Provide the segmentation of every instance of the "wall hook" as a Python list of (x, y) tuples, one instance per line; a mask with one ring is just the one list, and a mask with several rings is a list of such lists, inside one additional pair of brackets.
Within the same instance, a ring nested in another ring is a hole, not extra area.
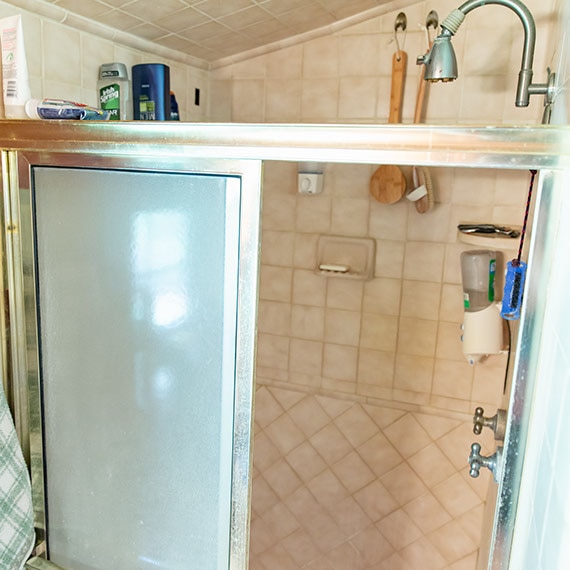
[(394, 39), (396, 44), (397, 52), (397, 60), (400, 61), (400, 55), (399, 55), (402, 50), (398, 38), (398, 31), (402, 31), (405, 34), (407, 27), (407, 18), (404, 12), (400, 12), (397, 16), (395, 21), (394, 28)]

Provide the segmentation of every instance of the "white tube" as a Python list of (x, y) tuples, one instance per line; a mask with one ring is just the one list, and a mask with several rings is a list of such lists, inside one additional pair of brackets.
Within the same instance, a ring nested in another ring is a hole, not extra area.
[(2, 57), (2, 80), (5, 118), (26, 118), (25, 103), (31, 96), (25, 50), (21, 15), (0, 19), (0, 41)]

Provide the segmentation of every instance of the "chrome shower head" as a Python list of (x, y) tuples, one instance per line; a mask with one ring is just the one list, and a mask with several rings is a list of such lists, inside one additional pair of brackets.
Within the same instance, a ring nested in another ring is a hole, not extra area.
[(529, 95), (540, 94), (545, 95), (545, 105), (549, 105), (554, 100), (556, 79), (555, 74), (548, 71), (547, 83), (532, 84), (533, 71), (532, 67), (536, 37), (536, 28), (532, 14), (520, 0), (466, 0), (460, 7), (452, 11), (443, 22), (441, 26), (442, 30), (429, 51), (425, 55), (417, 57), (417, 65), (425, 65), (424, 74), (424, 79), (430, 81), (451, 81), (457, 78), (457, 64), (455, 54), (451, 42), (451, 38), (457, 31), (468, 13), (476, 8), (492, 4), (505, 6), (515, 12), (522, 22), (524, 33), (524, 40), (521, 67), (519, 73), (515, 103), (516, 107), (525, 107), (529, 105)]
[(458, 76), (456, 55), (451, 41), (452, 35), (450, 31), (443, 27), (439, 36), (435, 38), (433, 45), (427, 54), (418, 58), (418, 64), (424, 64), (424, 79), (431, 82), (442, 81), (446, 82), (455, 80)]

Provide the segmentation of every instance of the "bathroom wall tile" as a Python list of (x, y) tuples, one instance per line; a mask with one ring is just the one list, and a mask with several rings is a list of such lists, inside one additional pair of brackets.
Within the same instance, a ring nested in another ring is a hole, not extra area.
[(323, 340), (324, 336), (324, 309), (319, 307), (311, 307), (307, 306), (293, 305), (291, 315), (291, 337), (310, 340)]
[(429, 394), (431, 390), (434, 363), (434, 359), (428, 357), (412, 355), (398, 355), (396, 357), (396, 365), (394, 379), (394, 388), (401, 390), (407, 390)]
[(294, 240), (294, 234), (291, 232), (279, 232), (267, 230), (263, 232), (262, 238), (261, 263), (267, 265), (291, 267), (293, 264)]
[(470, 404), (468, 401), (441, 396), (432, 395), (429, 400), (430, 405), (443, 411), (449, 411), (465, 413), (469, 413), (470, 409)]
[(393, 400), (406, 404), (410, 404), (414, 406), (419, 407), (430, 405), (430, 397), (429, 393), (426, 393), (408, 390), (403, 390), (396, 387), (393, 390)]
[(392, 388), (395, 359), (395, 354), (392, 352), (385, 352), (377, 350), (363, 348), (359, 350), (358, 371), (357, 377), (359, 386), (366, 385), (370, 388), (373, 386), (384, 388)]
[(263, 197), (263, 222), (265, 230), (291, 231), (295, 229), (296, 209), (296, 201), (295, 196), (276, 195), (278, 196)]
[(339, 51), (339, 74), (342, 76), (373, 76), (378, 75), (380, 70), (379, 63), (380, 42), (377, 34), (371, 34), (369, 35), (362, 35), (344, 36), (340, 38)]
[(295, 270), (293, 274), (293, 302), (300, 305), (310, 305), (314, 307), (323, 307), (325, 304), (326, 290), (326, 280), (321, 276), (316, 274), (312, 271), (304, 270)]
[(375, 266), (375, 277), (401, 278), (403, 273), (403, 269), (405, 249), (405, 243), (396, 241), (378, 240), (377, 242)]
[(288, 366), (289, 352), (289, 346), (290, 342), (289, 337), (259, 333), (257, 341), (257, 361), (259, 365), (271, 368), (277, 368), (283, 370), (287, 370)]
[(400, 312), (400, 301), (402, 285), (402, 281), (398, 279), (381, 278), (378, 278), (365, 282), (362, 310), (367, 313), (390, 315), (397, 316)]
[(326, 307), (333, 309), (343, 309), (351, 311), (360, 311), (362, 306), (363, 290), (364, 286), (362, 281), (352, 280), (332, 277), (328, 279), (327, 290)]
[(443, 244), (433, 244), (417, 242), (407, 242), (405, 250), (404, 273), (404, 278), (423, 281), (438, 282), (442, 281), (443, 269), (443, 263), (445, 250)]
[(260, 273), (260, 299), (273, 301), (290, 302), (291, 298), (292, 282), (292, 270), (287, 268), (283, 268), (268, 266), (262, 266)]
[(504, 377), (505, 367), (490, 367), (483, 364), (474, 366), (474, 372), (471, 396), (472, 402), (477, 406), (484, 404), (488, 404), (499, 407), (503, 394)]
[(324, 337), (326, 342), (343, 345), (358, 346), (360, 336), (361, 312), (327, 309), (325, 313), (325, 332)]
[(462, 322), (464, 312), (463, 305), (463, 290), (461, 285), (457, 284), (449, 284), (445, 283), (442, 285), (441, 306), (440, 304), (439, 320), (449, 322)]
[(328, 37), (316, 39), (308, 42), (303, 45), (303, 76), (307, 78), (330, 77), (338, 77), (338, 38), (334, 37)]
[(435, 355), (436, 341), (436, 335), (438, 323), (435, 321), (402, 317), (399, 321), (398, 338), (397, 353), (404, 355), (411, 355), (431, 357)]
[(468, 364), (467, 361), (461, 362), (442, 359), (437, 359), (435, 365), (432, 392), (433, 394), (457, 399), (470, 400), (472, 390), (473, 372), (473, 367)]
[(444, 273), (443, 280), (446, 283), (462, 285), (460, 258), (461, 253), (473, 249), (473, 247), (463, 243), (453, 243), (445, 245)]
[(437, 341), (436, 354), (437, 358), (461, 362), (465, 362), (465, 357), (462, 351), (462, 344), (460, 339), (461, 333), (459, 324), (453, 323), (439, 322), (437, 334)]
[(378, 89), (378, 79), (375, 77), (346, 77), (340, 79), (339, 92), (339, 119), (344, 120), (357, 119), (372, 120), (375, 116), (377, 103), (376, 96)]
[(54, 84), (61, 83), (81, 86), (81, 65), (80, 32), (57, 24), (48, 20), (42, 20), (43, 30), (42, 38), (43, 48), (43, 69), (44, 77)]
[(301, 113), (303, 121), (310, 120), (330, 120), (337, 117), (338, 109), (338, 101), (339, 83), (337, 78), (312, 78), (303, 80), (302, 93), (302, 104)]
[(260, 300), (258, 306), (258, 318), (257, 325), (260, 332), (264, 332), (276, 335), (288, 336), (290, 332), (291, 305), (287, 303), (281, 303), (270, 301), (266, 301)]
[(300, 196), (297, 201), (296, 216), (296, 228), (298, 232), (318, 233), (322, 233), (326, 234), (330, 233), (331, 218), (332, 202), (330, 198), (322, 195), (318, 196)]
[(326, 343), (324, 347), (323, 374), (327, 378), (345, 381), (355, 381), (356, 376), (358, 349), (355, 347), (344, 346)]
[(300, 268), (314, 270), (317, 266), (317, 254), (318, 234), (295, 233), (294, 256), (294, 266)]
[(300, 372), (305, 374), (316, 375), (321, 374), (322, 368), (322, 363), (323, 345), (319, 342), (305, 340), (291, 339), (290, 346), (290, 350), (289, 369), (293, 372)]
[(263, 80), (249, 79), (234, 79), (233, 86), (232, 111), (232, 120), (236, 122), (260, 122), (264, 120), (265, 104), (264, 106), (265, 85)]
[(297, 45), (281, 50), (275, 51), (267, 55), (265, 60), (266, 72), (266, 77), (271, 78), (287, 79), (300, 78), (302, 75), (302, 68), (303, 64), (304, 50), (302, 45)]
[(364, 313), (362, 316), (362, 324), (360, 344), (361, 348), (367, 348), (379, 350), (386, 352), (393, 352), (396, 350), (398, 329), (398, 320), (396, 317), (380, 315), (376, 315)]
[(408, 217), (409, 210), (407, 204), (403, 202), (389, 205), (380, 203), (375, 200), (370, 200), (370, 235), (375, 238), (379, 239), (394, 240), (405, 240), (407, 231)]
[(496, 172), (493, 170), (484, 170), (478, 169), (471, 172), (466, 171), (462, 172), (461, 177), (454, 186), (452, 199), (454, 206), (489, 204), (493, 204), (496, 182)]
[(287, 78), (289, 79), (268, 79), (266, 82), (266, 112), (265, 119), (269, 122), (299, 122), (301, 115), (301, 94), (302, 86), (300, 78), (298, 80)]
[(451, 211), (451, 205), (438, 203), (437, 202), (440, 197), (440, 188), (435, 181), (432, 182), (434, 198), (436, 203), (432, 209), (426, 214), (419, 214), (413, 204), (408, 205), (409, 212), (408, 216), (407, 233), (407, 239), (411, 241), (445, 242), (456, 237), (454, 231), (451, 235), (448, 226), (448, 222)]
[[(297, 173), (298, 171), (297, 164), (292, 162), (269, 161), (264, 163), (263, 174), (263, 190), (262, 195), (265, 202), (269, 201), (272, 196), (281, 195), (287, 195), (295, 198), (297, 190)], [(265, 223), (265, 210), (263, 213)]]
[(331, 184), (331, 192), (336, 197), (352, 198), (369, 199), (369, 183), (373, 168), (371, 165), (361, 164), (340, 164), (332, 163), (326, 165), (325, 176), (325, 180)]
[(332, 205), (331, 233), (344, 236), (349, 236), (366, 237), (368, 233), (369, 203), (369, 199), (339, 198), (333, 198)]
[(419, 319), (436, 320), (438, 319), (441, 294), (441, 285), (437, 283), (418, 281), (412, 281), (404, 280), (402, 291), (402, 306), (400, 314), (404, 317), (410, 317)]

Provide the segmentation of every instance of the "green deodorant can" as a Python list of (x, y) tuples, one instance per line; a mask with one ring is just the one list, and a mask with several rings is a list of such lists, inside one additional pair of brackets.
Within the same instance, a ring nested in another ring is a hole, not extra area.
[(122, 120), (132, 120), (132, 106), (130, 102), (130, 82), (125, 64), (119, 63), (108, 63), (100, 65), (99, 79), (97, 87), (98, 93), (98, 103), (100, 108), (109, 112), (109, 120), (115, 121)]

